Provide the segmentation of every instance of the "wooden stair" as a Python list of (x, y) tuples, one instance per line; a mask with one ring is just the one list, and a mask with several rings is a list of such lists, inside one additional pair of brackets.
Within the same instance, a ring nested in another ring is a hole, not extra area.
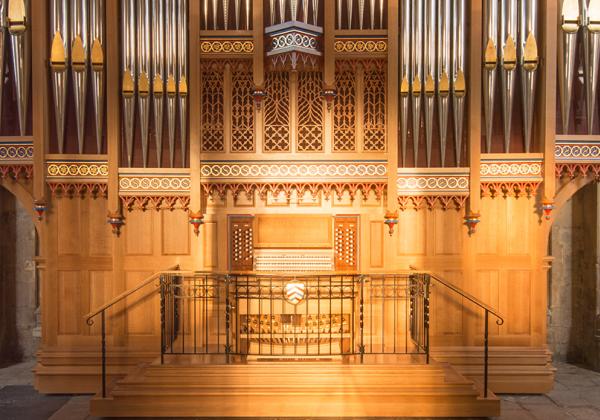
[(481, 398), (479, 389), (446, 363), (418, 364), (346, 364), (331, 362), (302, 362), (292, 363), (264, 362), (249, 364), (219, 364), (170, 365), (150, 364), (142, 365), (125, 378), (117, 381), (106, 399), (97, 396), (91, 400), (91, 415), (101, 417), (267, 417), (414, 417), (418, 416), (441, 417), (474, 417), (497, 416), (500, 412), (500, 401), (491, 393), (487, 399)]

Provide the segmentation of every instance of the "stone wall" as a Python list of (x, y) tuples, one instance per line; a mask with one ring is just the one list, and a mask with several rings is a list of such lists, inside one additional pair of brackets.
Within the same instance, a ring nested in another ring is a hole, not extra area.
[(30, 216), (9, 192), (0, 187), (0, 365), (5, 365), (34, 357), (38, 344), (38, 339), (34, 335), (36, 326), (37, 290), (34, 258), (36, 251), (36, 238), (35, 229)]
[(551, 246), (550, 252), (554, 258), (549, 285), (548, 342), (553, 354), (554, 360), (581, 363), (593, 368), (600, 370), (600, 362), (599, 341), (596, 335), (596, 318), (600, 310), (598, 302), (600, 280), (598, 275), (599, 251), (599, 226), (598, 222), (599, 202), (599, 188), (597, 184), (590, 184), (581, 190), (561, 208), (552, 227)]

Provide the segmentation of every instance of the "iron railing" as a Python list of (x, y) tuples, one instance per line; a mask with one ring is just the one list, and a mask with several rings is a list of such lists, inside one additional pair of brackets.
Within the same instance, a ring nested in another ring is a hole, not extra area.
[(504, 320), (496, 311), (450, 283), (430, 273), (422, 272), (410, 272), (393, 274), (353, 274), (265, 275), (253, 273), (231, 273), (223, 274), (179, 271), (178, 266), (173, 269), (155, 274), (86, 316), (87, 324), (92, 325), (95, 317), (101, 315), (101, 341), (102, 397), (106, 398), (106, 310), (141, 288), (158, 281), (160, 293), (160, 352), (161, 364), (168, 355), (223, 355), (229, 364), (231, 357), (302, 357), (359, 356), (361, 364), (367, 355), (406, 354), (424, 356), (426, 364), (430, 362), (430, 286), (433, 281), (440, 284), (484, 309), (484, 396), (488, 397), (488, 381), (489, 313), (496, 317), (499, 326)]

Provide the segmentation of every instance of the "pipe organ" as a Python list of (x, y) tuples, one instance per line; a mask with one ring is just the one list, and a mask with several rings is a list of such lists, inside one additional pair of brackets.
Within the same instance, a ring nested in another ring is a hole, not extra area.
[[(82, 322), (84, 313), (171, 265), (199, 272), (335, 270), (369, 274), (406, 269), (413, 264), (428, 264), (423, 270), (437, 272), (508, 312), (506, 326), (490, 325), (491, 354), (490, 387), (507, 392), (542, 392), (550, 388), (553, 373), (545, 346), (547, 243), (554, 208), (567, 201), (569, 192), (600, 177), (600, 112), (598, 83), (600, 60), (600, 0), (397, 0), (0, 0), (0, 62), (4, 83), (0, 83), (0, 185), (18, 194), (37, 219), (44, 289), (42, 311), (53, 311), (43, 331), (48, 334), (37, 369), (40, 390), (91, 392), (98, 366), (88, 349), (99, 331)], [(249, 346), (261, 351), (275, 342), (261, 334), (317, 334), (317, 340), (283, 340), (282, 349), (308, 343), (319, 353), (320, 324), (346, 333), (343, 317), (355, 312), (335, 308), (321, 321), (310, 313), (264, 313), (260, 306), (232, 314), (221, 293), (214, 308), (225, 320), (244, 319)], [(441, 361), (467, 360), (480, 342), (481, 318), (472, 318), (464, 299), (439, 294), (439, 288), (432, 291), (431, 343)], [(156, 300), (147, 299), (119, 321), (119, 340), (109, 339), (107, 347), (122, 346), (113, 372), (122, 372), (148, 355), (156, 333)], [(374, 318), (392, 332), (390, 297), (370, 285), (382, 313)], [(304, 289), (318, 310), (319, 284)], [(352, 302), (360, 305), (359, 288), (365, 285), (358, 276)], [(528, 367), (509, 365), (525, 353)], [(287, 279), (272, 300), (281, 304)], [(259, 279), (251, 294), (267, 291)], [(214, 320), (206, 313), (201, 320), (210, 328)], [(304, 292), (298, 284), (289, 296)], [(264, 324), (277, 319), (279, 329)]]
[[(5, 134), (14, 134), (22, 136), (30, 135), (29, 119), (30, 113), (31, 56), (31, 12), (29, 0), (1, 0), (0, 5), (0, 67), (3, 73), (3, 80), (0, 84), (0, 120), (4, 124), (0, 127)], [(9, 81), (9, 86), (14, 87), (14, 95), (8, 95), (9, 91), (5, 85), (5, 79)], [(11, 107), (2, 106), (3, 102)], [(10, 71), (5, 71), (8, 65)]]

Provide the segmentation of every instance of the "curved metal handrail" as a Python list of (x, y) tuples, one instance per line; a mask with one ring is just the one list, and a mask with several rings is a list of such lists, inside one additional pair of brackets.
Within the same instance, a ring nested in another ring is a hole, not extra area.
[(166, 270), (155, 273), (150, 276), (132, 288), (127, 290), (116, 296), (108, 302), (99, 307), (93, 311), (84, 316), (86, 323), (90, 326), (94, 324), (94, 317), (95, 317), (122, 300), (151, 283), (162, 275), (172, 274), (176, 274), (180, 275), (193, 273), (194, 272), (179, 271), (179, 265), (172, 266)]

